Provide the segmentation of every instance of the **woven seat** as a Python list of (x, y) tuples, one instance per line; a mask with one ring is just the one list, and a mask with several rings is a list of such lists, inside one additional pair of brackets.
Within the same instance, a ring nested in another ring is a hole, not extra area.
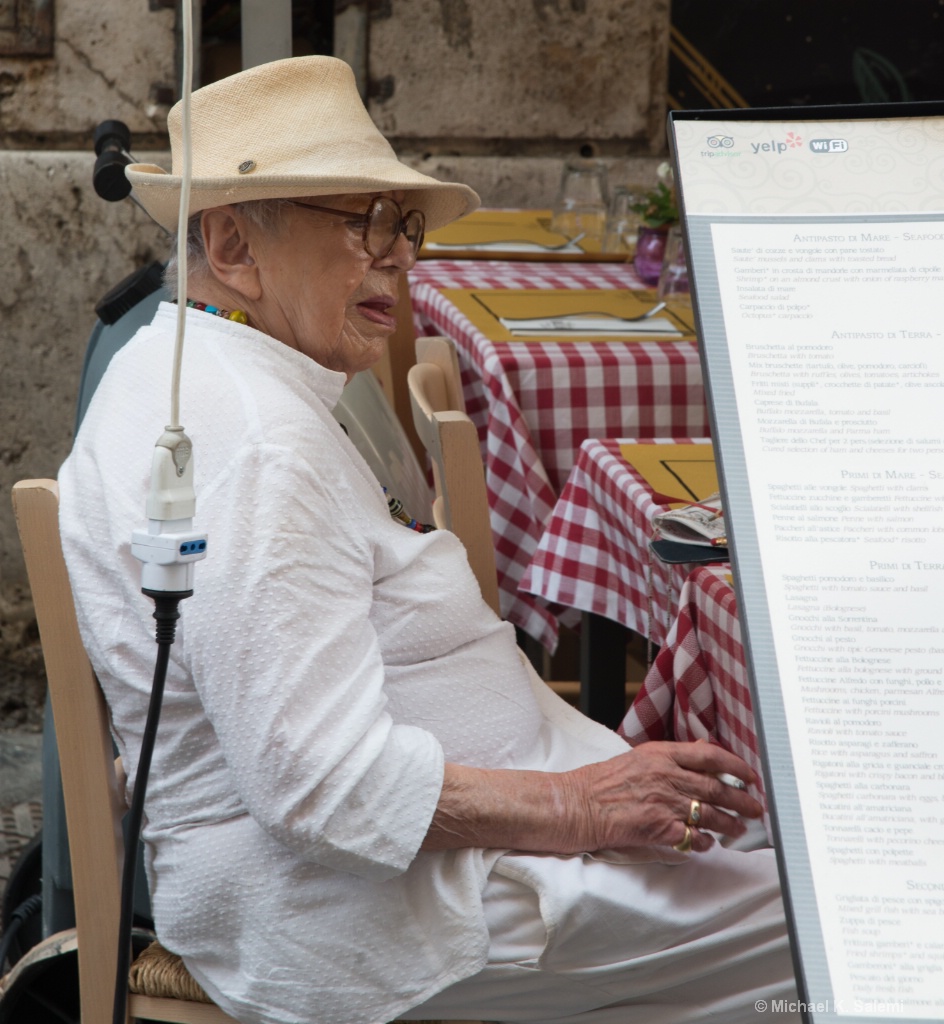
[(136, 994), (159, 998), (185, 1000), (206, 1003), (212, 1002), (199, 984), (193, 978), (180, 957), (164, 948), (156, 939), (136, 958), (129, 971), (129, 991)]

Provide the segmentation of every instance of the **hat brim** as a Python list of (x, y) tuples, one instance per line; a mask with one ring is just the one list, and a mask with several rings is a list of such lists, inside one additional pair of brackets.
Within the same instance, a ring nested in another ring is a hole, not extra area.
[[(475, 210), (481, 204), (478, 195), (468, 186), (458, 183), (441, 182), (392, 160), (388, 173), (373, 174), (369, 177), (346, 176), (334, 178), (298, 176), (233, 176), (228, 178), (192, 179), (188, 216), (213, 207), (252, 200), (397, 191), (406, 192), (405, 207), (419, 209), (425, 214), (427, 230), (435, 230)], [(154, 164), (131, 164), (124, 169), (139, 202), (156, 221), (172, 233), (178, 226), (181, 178)]]

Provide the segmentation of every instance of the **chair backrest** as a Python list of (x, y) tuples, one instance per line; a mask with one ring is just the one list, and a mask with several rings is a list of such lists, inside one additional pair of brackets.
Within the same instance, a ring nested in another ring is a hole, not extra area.
[[(117, 774), (106, 703), (81, 639), (70, 584), (62, 550), (58, 519), (58, 486), (54, 480), (25, 480), (13, 485), (13, 503), (39, 628), (54, 719), (70, 848), (78, 948), (81, 1024), (112, 1024), (118, 942), (121, 880), (124, 846), (121, 823), (126, 807)], [(132, 969), (137, 995), (129, 996), (129, 1017), (195, 1024), (235, 1024), (234, 1020), (212, 1003), (191, 978), (179, 958), (153, 943)]]
[(58, 486), (53, 480), (26, 480), (13, 485), (13, 502), (41, 639), (59, 750), (74, 882), (82, 1022), (111, 1021), (118, 934), (121, 865), (124, 850), (120, 822), (125, 807), (116, 776), (107, 709), (80, 636), (58, 528)]
[(398, 281), (398, 300), (393, 310), (396, 320), (396, 328), (387, 343), (378, 373), (396, 414), (417, 458), (422, 462), (424, 458), (423, 444), (415, 431), (407, 382), (409, 369), (416, 363), (415, 343), (416, 337), (408, 274), (402, 273)]
[(436, 498), (432, 509), (436, 526), (455, 532), (466, 548), (470, 564), (481, 588), (483, 599), (500, 615), (494, 546), (490, 522), (486, 484), (476, 428), (465, 412), (454, 345), (446, 338), (419, 338), (416, 347), (417, 363), (409, 371), (407, 379), (416, 431), (432, 461)]

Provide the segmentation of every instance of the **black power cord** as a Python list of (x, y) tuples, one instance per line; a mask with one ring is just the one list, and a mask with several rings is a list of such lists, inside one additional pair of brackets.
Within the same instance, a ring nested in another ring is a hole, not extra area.
[(180, 601), (192, 595), (193, 591), (164, 592), (144, 589), (142, 593), (155, 600), (156, 640), (158, 647), (148, 711), (142, 742), (131, 804), (128, 815), (126, 841), (122, 877), (115, 991), (113, 1010), (113, 1024), (126, 1024), (127, 992), (132, 950), (131, 937), (133, 918), (133, 902), (138, 846), (142, 824), (144, 800), (160, 715), (171, 646), (175, 641), (176, 623), (180, 616), (178, 606)]
[(4, 966), (16, 935), (22, 925), (41, 910), (42, 904), (42, 894), (34, 894), (19, 904), (12, 914), (0, 941), (0, 976), (2, 976)]

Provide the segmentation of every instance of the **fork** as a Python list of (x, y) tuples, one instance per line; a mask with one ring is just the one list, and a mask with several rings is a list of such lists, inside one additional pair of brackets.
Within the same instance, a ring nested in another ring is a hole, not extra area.
[(586, 233), (582, 233), (562, 243), (549, 245), (528, 239), (507, 239), (485, 242), (462, 244), (453, 244), (433, 243), (436, 247), (445, 249), (449, 248), (464, 249), (469, 249), (494, 247), (498, 248), (509, 245), (520, 244), (533, 245), (543, 250), (550, 252), (563, 250), (578, 243), (585, 237)]
[(666, 309), (667, 302), (661, 301), (642, 314), (631, 317), (619, 316), (606, 311), (582, 311), (578, 313), (569, 313), (554, 315), (546, 317), (535, 316), (523, 317), (514, 317), (504, 316), (500, 318), (504, 321), (562, 320), (577, 320), (588, 317), (599, 316), (621, 322), (631, 323), (645, 320)]

